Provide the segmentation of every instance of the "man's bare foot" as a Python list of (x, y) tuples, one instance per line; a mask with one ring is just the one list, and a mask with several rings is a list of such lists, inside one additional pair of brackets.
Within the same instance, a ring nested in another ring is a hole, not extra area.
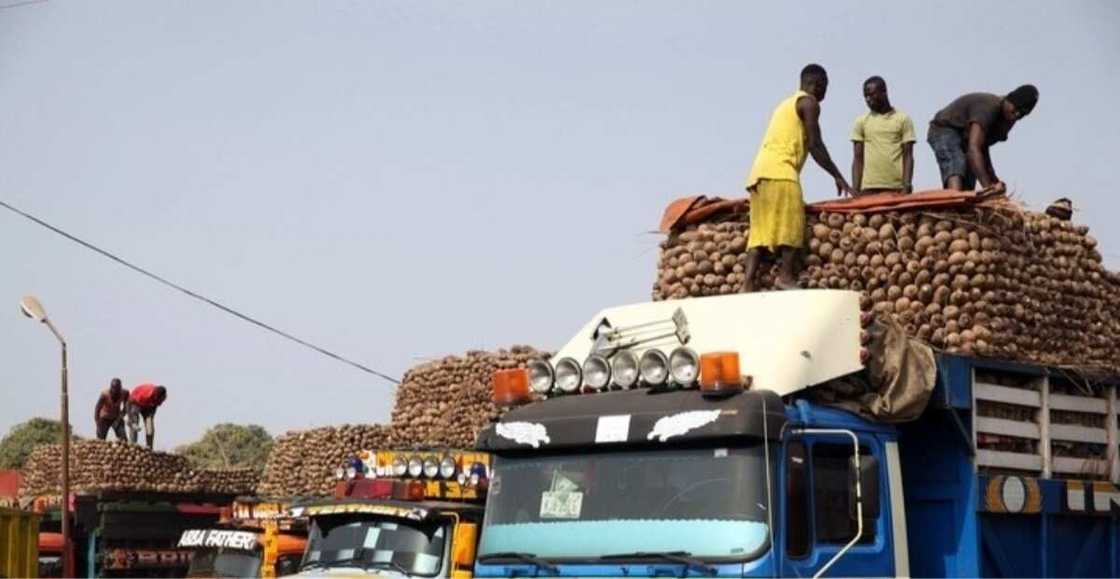
[(792, 290), (801, 289), (796, 279), (779, 277), (775, 280), (774, 284), (776, 289), (783, 290)]

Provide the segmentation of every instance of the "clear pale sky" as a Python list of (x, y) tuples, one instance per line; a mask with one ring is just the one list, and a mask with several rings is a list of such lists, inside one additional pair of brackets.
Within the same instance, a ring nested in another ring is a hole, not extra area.
[[(1040, 104), (992, 154), (997, 171), (1023, 201), (1038, 209), (1060, 195), (1074, 198), (1078, 220), (1092, 227), (1112, 268), (1120, 266), (1116, 158), (1120, 122), (1112, 104), (1120, 88), (1120, 2), (488, 2), (52, 1), (0, 10), (0, 198), (170, 279), (394, 376), (432, 356), (523, 343), (555, 349), (601, 307), (648, 299), (657, 254), (654, 230), (666, 202), (694, 192), (737, 196), (774, 104), (794, 91), (800, 67), (814, 61), (826, 66), (832, 82), (821, 112), (825, 142), (846, 174), (851, 161), (850, 125), (864, 109), (860, 83), (873, 73), (886, 77), (894, 106), (912, 115), (919, 132), (915, 185), (932, 188), (938, 180), (933, 156), (924, 140), (928, 118), (953, 98), (971, 90), (1004, 93), (1027, 81), (1040, 87)], [(0, 214), (0, 434), (23, 419), (58, 415), (58, 346), (47, 330), (18, 314), (20, 296), (37, 294), (71, 344), (71, 419), (78, 435), (92, 435), (95, 394), (113, 377), (168, 384), (169, 400), (158, 416), (157, 448), (189, 442), (217, 422), (259, 423), (274, 433), (327, 424), (388, 421), (393, 385), (251, 326), (172, 291), (4, 210)], [(810, 201), (833, 196), (832, 180), (810, 162), (802, 179)]]

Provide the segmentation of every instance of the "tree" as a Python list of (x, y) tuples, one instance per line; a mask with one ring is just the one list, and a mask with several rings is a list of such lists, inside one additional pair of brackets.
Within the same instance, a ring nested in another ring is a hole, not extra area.
[(238, 425), (224, 422), (211, 428), (196, 442), (180, 447), (175, 451), (184, 456), (199, 468), (215, 468), (248, 467), (262, 471), (273, 444), (273, 439), (263, 427), (256, 425)]
[(62, 426), (60, 421), (41, 418), (34, 418), (14, 426), (0, 442), (0, 468), (7, 469), (21, 469), (31, 452), (39, 445), (61, 442)]

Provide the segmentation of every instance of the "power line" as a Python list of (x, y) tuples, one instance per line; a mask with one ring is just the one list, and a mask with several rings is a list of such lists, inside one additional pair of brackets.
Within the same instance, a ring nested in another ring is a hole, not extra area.
[(13, 8), (46, 2), (48, 0), (26, 0), (8, 4), (4, 4), (0, 5), (0, 10), (8, 9)]
[(76, 243), (81, 245), (134, 271), (247, 322), (311, 349), (319, 353), (399, 385), (399, 381), (385, 374), (285, 332), (225, 305), (172, 282), (158, 275), (133, 264), (108, 251), (102, 249), (9, 204), (0, 199), (0, 205), (9, 210)]

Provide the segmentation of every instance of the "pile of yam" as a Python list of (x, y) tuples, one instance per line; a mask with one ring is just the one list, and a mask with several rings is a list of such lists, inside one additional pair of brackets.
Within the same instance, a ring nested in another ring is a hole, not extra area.
[[(1120, 369), (1120, 276), (1105, 269), (1096, 242), (1086, 227), (1025, 210), (1007, 201), (949, 209), (916, 209), (874, 213), (819, 212), (808, 215), (799, 283), (805, 288), (828, 288), (860, 291), (862, 309), (894, 317), (911, 335), (945, 351), (1037, 363), (1114, 372)], [(653, 288), (653, 300), (729, 294), (741, 291), (749, 216), (741, 212), (674, 232), (662, 242), (657, 278)], [(771, 289), (777, 273), (776, 260), (764, 261), (758, 289)]]
[[(152, 451), (138, 445), (97, 440), (77, 440), (70, 445), (70, 476), (71, 492), (78, 494), (112, 491), (123, 491), (188, 494), (212, 494), (231, 495), (251, 493), (256, 486), (258, 477), (252, 469), (235, 469), (209, 470), (192, 468), (186, 458), (180, 455)], [(61, 495), (61, 482), (62, 448), (58, 443), (38, 446), (30, 455), (24, 467), (25, 482), (20, 494), (31, 497)]]
[(397, 448), (428, 447), (468, 448), (473, 446), (480, 430), (501, 414), (501, 410), (493, 404), (491, 397), (491, 378), (494, 370), (524, 367), (529, 360), (549, 355), (529, 346), (514, 346), (508, 350), (467, 352), (464, 356), (449, 356), (417, 366), (407, 372), (397, 390), (396, 401), (392, 414), (392, 442)]
[(336, 469), (359, 451), (387, 447), (389, 427), (381, 425), (366, 425), (356, 424), (316, 428), (305, 431), (290, 431), (277, 438), (267, 461), (261, 481), (257, 488), (257, 495), (268, 497), (321, 496), (331, 494), (337, 481)]

